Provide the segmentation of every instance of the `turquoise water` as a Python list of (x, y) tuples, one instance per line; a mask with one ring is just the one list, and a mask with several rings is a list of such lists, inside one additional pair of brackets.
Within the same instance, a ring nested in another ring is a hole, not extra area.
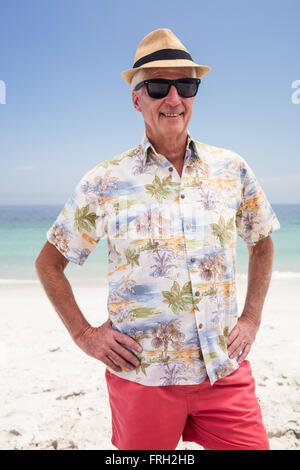
[[(46, 241), (46, 233), (63, 207), (54, 205), (12, 206), (0, 206), (0, 282), (9, 282), (9, 280), (36, 280), (37, 278), (34, 267), (35, 260)], [(275, 250), (273, 269), (275, 277), (288, 278), (300, 278), (300, 205), (277, 205), (272, 205), (281, 225), (281, 229), (272, 234)], [(107, 274), (107, 245), (105, 237), (99, 243), (97, 247), (83, 266), (78, 266), (72, 263), (69, 264), (66, 270), (68, 277), (76, 279), (95, 280), (102, 278)], [(247, 273), (248, 251), (244, 242), (238, 236), (237, 251), (237, 273), (242, 275)]]

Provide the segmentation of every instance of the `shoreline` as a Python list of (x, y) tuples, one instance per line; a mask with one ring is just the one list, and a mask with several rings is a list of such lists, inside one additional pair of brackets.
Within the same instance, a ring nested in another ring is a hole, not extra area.
[[(102, 283), (107, 286), (108, 284), (107, 274), (104, 273), (95, 277), (88, 275), (84, 278), (73, 276), (68, 274), (68, 272), (65, 272), (66, 276), (71, 283), (78, 286), (96, 286), (100, 284), (98, 283)], [(0, 278), (0, 286), (13, 285), (17, 287), (21, 285), (41, 285), (39, 280), (36, 276), (36, 278)], [(300, 271), (272, 271), (272, 277), (271, 282), (278, 280), (288, 280), (286, 281), (300, 280)], [(248, 276), (247, 272), (240, 272), (236, 274), (236, 282), (237, 284), (242, 281), (247, 280)]]

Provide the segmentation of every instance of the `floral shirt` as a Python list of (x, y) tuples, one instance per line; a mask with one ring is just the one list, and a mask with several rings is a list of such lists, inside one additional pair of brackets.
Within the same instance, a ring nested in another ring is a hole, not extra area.
[(234, 152), (195, 141), (189, 134), (181, 178), (173, 165), (162, 155), (158, 154), (145, 136), (137, 147), (102, 162), (84, 176), (47, 233), (47, 239), (70, 261), (82, 265), (102, 237), (106, 236), (108, 245), (108, 272), (109, 286), (107, 309), (113, 328), (130, 336), (142, 345), (143, 351), (138, 355), (141, 364), (134, 370), (110, 371), (122, 378), (151, 386), (199, 384), (208, 376), (211, 384), (236, 370), (239, 366), (236, 360), (228, 358), (227, 349), (228, 336), (238, 319), (235, 281), (236, 267), (236, 239), (239, 234), (248, 246), (252, 246), (281, 226), (252, 170), (243, 158)]

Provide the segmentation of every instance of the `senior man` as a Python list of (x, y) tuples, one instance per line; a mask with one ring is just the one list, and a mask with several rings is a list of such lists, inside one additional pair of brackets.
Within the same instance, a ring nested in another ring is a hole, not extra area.
[[(197, 443), (208, 449), (266, 450), (269, 446), (249, 362), (246, 358), (255, 339), (261, 320), (261, 314), (272, 271), (273, 245), (270, 234), (281, 226), (252, 170), (243, 158), (234, 152), (199, 142), (192, 137), (188, 130), (193, 105), (201, 79), (210, 69), (195, 63), (187, 50), (169, 29), (158, 29), (146, 36), (138, 46), (133, 67), (122, 74), (127, 83), (131, 85), (133, 106), (144, 117), (145, 131), (141, 144), (101, 163), (84, 176), (47, 234), (48, 239), (36, 262), (37, 271), (45, 290), (75, 342), (84, 352), (106, 364), (106, 377), (112, 416), (112, 443), (119, 449), (175, 449), (180, 438)], [(103, 235), (107, 237), (109, 260), (108, 268), (109, 290), (107, 306), (109, 318), (101, 327), (92, 327), (78, 307), (64, 271), (69, 261), (82, 265)], [(248, 288), (243, 311), (238, 315), (235, 288), (236, 234), (241, 236), (249, 248)]]

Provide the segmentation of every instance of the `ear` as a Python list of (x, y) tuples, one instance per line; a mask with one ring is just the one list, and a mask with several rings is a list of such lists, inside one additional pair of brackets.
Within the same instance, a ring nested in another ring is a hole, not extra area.
[(143, 112), (142, 111), (139, 100), (139, 94), (135, 91), (133, 89), (132, 94), (132, 100), (134, 108), (139, 112)]

